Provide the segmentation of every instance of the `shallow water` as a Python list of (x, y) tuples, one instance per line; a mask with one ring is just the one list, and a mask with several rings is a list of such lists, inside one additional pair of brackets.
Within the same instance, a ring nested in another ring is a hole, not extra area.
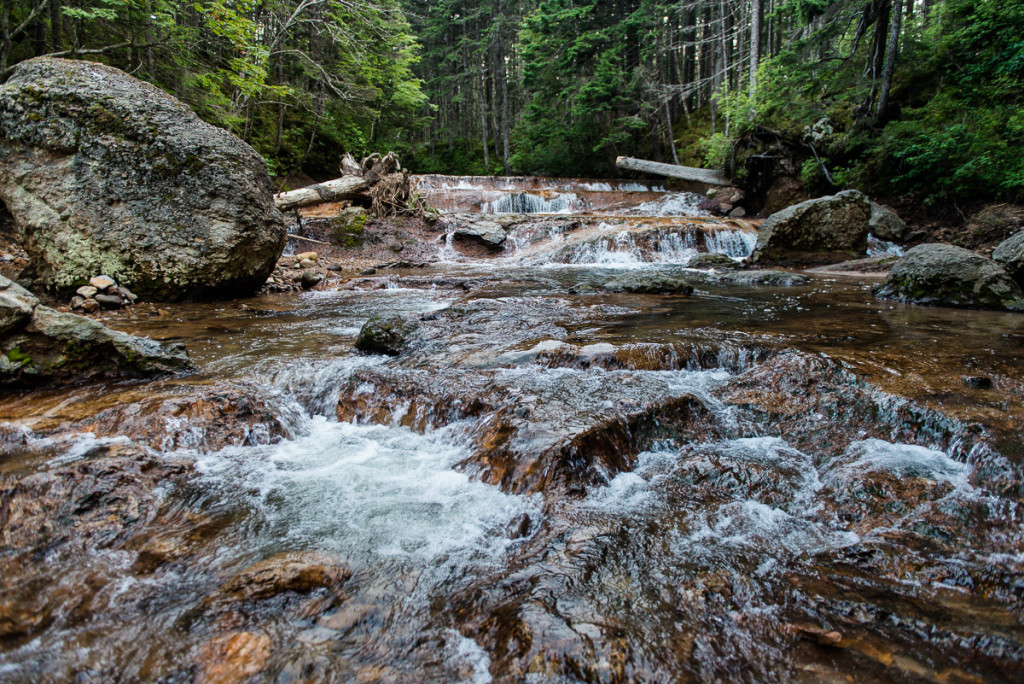
[[(846, 681), (1019, 681), (1024, 660), (1021, 452), (1024, 317), (1015, 314), (916, 307), (875, 300), (869, 279), (813, 276), (806, 285), (779, 287), (730, 285), (716, 272), (687, 270), (690, 248), (708, 251), (713, 239), (686, 248), (683, 232), (669, 230), (681, 243), (664, 260), (634, 246), (590, 253), (627, 256), (610, 265), (599, 258), (563, 259), (565, 245), (549, 236), (487, 261), (467, 260), (331, 283), (319, 291), (215, 304), (183, 304), (163, 316), (143, 307), (108, 317), (114, 327), (186, 344), (201, 372), (191, 378), (87, 387), (0, 398), (5, 450), (0, 466), (5, 501), (1, 558), (7, 578), (0, 592), (0, 681), (217, 681), (223, 671), (266, 681)], [(348, 563), (351, 578), (310, 589), (292, 586), (246, 601), (226, 598), (233, 577), (285, 552), (314, 552)], [(358, 355), (351, 347), (362, 323), (379, 311), (417, 318), (421, 330), (398, 358)], [(627, 269), (691, 277), (698, 290), (690, 297), (608, 293), (599, 286)], [(65, 477), (69, 502), (46, 537), (12, 526), (62, 490), (31, 473)], [(216, 645), (239, 633), (258, 645), (237, 658)], [(153, 459), (139, 475), (124, 479), (119, 468)], [(964, 376), (990, 377), (992, 389), (969, 388)], [(580, 192), (610, 192), (595, 181)]]

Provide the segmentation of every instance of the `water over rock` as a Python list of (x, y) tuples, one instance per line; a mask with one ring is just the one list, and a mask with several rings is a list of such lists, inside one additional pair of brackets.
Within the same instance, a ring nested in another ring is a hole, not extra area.
[(912, 248), (895, 264), (884, 283), (875, 289), (876, 296), (912, 303), (940, 306), (1024, 310), (1024, 295), (1019, 287), (998, 263), (968, 250), (947, 244), (931, 243)]
[(713, 438), (720, 430), (708, 408), (695, 396), (674, 389), (666, 378), (617, 370), (599, 376), (568, 369), (525, 368), (483, 372), (365, 369), (354, 374), (342, 389), (337, 406), (338, 420), (402, 425), (421, 432), (464, 420), (473, 421), (466, 431), (475, 446), (472, 455), (458, 465), (461, 470), (512, 493), (581, 493), (591, 486), (605, 484), (618, 473), (634, 468), (637, 454), (657, 442)]
[(852, 259), (866, 254), (868, 234), (878, 230), (890, 239), (903, 233), (902, 222), (893, 212), (872, 202), (861, 191), (847, 190), (834, 195), (806, 201), (772, 214), (761, 228), (751, 262), (788, 262), (806, 264), (832, 263)]
[(630, 273), (605, 282), (604, 289), (613, 292), (624, 292), (642, 294), (667, 294), (688, 295), (693, 293), (694, 287), (686, 280), (669, 276), (663, 274), (646, 272), (647, 273)]
[(38, 274), (49, 287), (68, 294), (98, 272), (108, 274), (143, 298), (159, 300), (230, 296), (255, 291), (265, 282), (285, 244), (284, 220), (274, 205), (266, 164), (252, 148), (227, 132), (201, 121), (188, 107), (157, 88), (114, 68), (90, 62), (40, 58), (21, 63), (0, 91), (0, 197), (11, 212)]
[(1020, 286), (1024, 288), (1024, 231), (1020, 231), (997, 246), (992, 254), (993, 260), (1002, 265), (1007, 272)]
[(116, 331), (86, 317), (56, 311), (40, 304), (37, 297), (0, 275), (0, 387), (51, 385), (67, 384), (103, 378), (147, 377), (186, 370), (192, 366), (183, 345), (165, 345), (152, 340)]

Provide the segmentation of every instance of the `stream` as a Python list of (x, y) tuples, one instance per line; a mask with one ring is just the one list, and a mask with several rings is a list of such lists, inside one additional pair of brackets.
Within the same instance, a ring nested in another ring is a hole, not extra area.
[[(698, 254), (712, 252), (740, 260), (754, 247), (754, 226), (703, 216), (693, 196), (638, 182), (421, 177), (429, 201), (446, 213), (527, 214), (494, 256), (460, 252), (454, 231), (437, 230), (433, 263), (328, 281), (313, 292), (108, 313), (111, 327), (186, 345), (200, 372), (190, 376), (0, 396), (0, 681), (706, 682), (783, 681), (1013, 682), (1024, 678), (1024, 454), (1020, 427), (1024, 422), (1024, 315), (910, 306), (873, 298), (871, 276), (814, 274), (768, 284), (717, 268), (688, 268)], [(352, 346), (363, 322), (381, 312), (405, 315), (420, 327), (397, 357), (359, 354)], [(697, 288), (691, 296), (609, 293), (601, 284), (623, 274), (683, 276)]]

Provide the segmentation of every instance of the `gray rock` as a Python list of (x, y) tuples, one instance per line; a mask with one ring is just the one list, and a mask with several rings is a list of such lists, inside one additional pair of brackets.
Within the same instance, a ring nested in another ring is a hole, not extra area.
[(706, 252), (700, 253), (693, 257), (687, 265), (688, 268), (701, 269), (708, 269), (712, 268), (721, 269), (736, 269), (742, 267), (741, 263), (723, 254)]
[(81, 287), (76, 290), (76, 294), (80, 296), (84, 299), (92, 297), (96, 295), (99, 289), (91, 285), (86, 285)]
[(201, 121), (188, 107), (157, 88), (110, 67), (82, 61), (39, 58), (20, 63), (0, 90), (0, 197), (10, 211), (42, 281), (60, 292), (67, 292), (97, 272), (105, 273), (151, 301), (230, 296), (255, 291), (265, 282), (286, 240), (283, 218), (273, 204), (271, 183), (263, 160), (251, 147), (224, 131)]
[(124, 301), (120, 295), (115, 294), (98, 293), (94, 298), (103, 308), (114, 309), (122, 308), (124, 305)]
[(79, 295), (76, 295), (72, 297), (70, 305), (72, 309), (82, 309), (85, 302), (85, 298)]
[(1007, 272), (1020, 286), (1024, 288), (1024, 231), (1021, 231), (998, 245), (992, 253), (993, 260), (1002, 265)]
[(713, 281), (742, 286), (789, 286), (804, 285), (810, 282), (810, 278), (806, 275), (779, 270), (766, 269), (762, 270), (737, 271), (715, 275)]
[(644, 294), (676, 294), (687, 295), (692, 294), (694, 289), (692, 284), (685, 280), (656, 273), (629, 273), (608, 281), (604, 285), (604, 289), (613, 292), (624, 292)]
[(920, 245), (909, 250), (894, 266), (883, 284), (875, 288), (876, 296), (912, 303), (956, 307), (1024, 310), (1024, 295), (1019, 287), (997, 263), (968, 250), (950, 245), (935, 243)]
[(869, 221), (869, 232), (878, 238), (890, 241), (895, 241), (901, 238), (906, 228), (906, 224), (893, 210), (871, 201), (871, 211)]
[(191, 365), (183, 345), (166, 345), (147, 339), (112, 330), (94, 320), (69, 313), (62, 313), (41, 305), (35, 297), (7, 279), (0, 276), (0, 387), (7, 388), (70, 384), (90, 380), (132, 377), (146, 377), (189, 369)]
[(0, 336), (26, 322), (31, 316), (34, 309), (38, 304), (38, 299), (25, 289), (0, 275)]
[(750, 262), (788, 262), (806, 264), (835, 263), (866, 255), (868, 234), (876, 230), (877, 237), (891, 236), (898, 230), (902, 235), (901, 220), (890, 211), (872, 202), (861, 191), (847, 190), (834, 195), (806, 201), (772, 214), (762, 227)]
[(314, 287), (324, 279), (323, 275), (310, 270), (307, 270), (302, 273), (300, 277), (300, 284), (303, 289), (310, 289)]
[(375, 315), (368, 320), (361, 329), (355, 343), (356, 349), (364, 352), (397, 356), (406, 348), (411, 338), (419, 326), (419, 322), (396, 315)]
[(497, 221), (460, 216), (454, 233), (456, 237), (475, 239), (492, 248), (500, 247), (506, 241), (506, 227)]
[(737, 206), (728, 213), (728, 216), (732, 218), (742, 218), (746, 216), (746, 212), (745, 208), (741, 206)]

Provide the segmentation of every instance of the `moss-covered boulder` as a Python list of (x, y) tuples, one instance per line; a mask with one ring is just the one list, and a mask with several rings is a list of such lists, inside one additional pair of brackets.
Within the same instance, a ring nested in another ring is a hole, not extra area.
[(1024, 311), (1024, 295), (1019, 287), (998, 263), (965, 249), (946, 244), (932, 243), (911, 248), (894, 266), (883, 284), (875, 288), (875, 296), (918, 304), (973, 308), (1003, 309)]
[(375, 315), (370, 318), (361, 329), (357, 337), (355, 344), (356, 349), (368, 353), (396, 356), (403, 352), (419, 326), (417, 321), (397, 315)]
[(40, 279), (64, 296), (96, 274), (107, 274), (144, 299), (161, 300), (234, 296), (258, 290), (272, 270), (286, 239), (283, 217), (274, 205), (266, 163), (252, 148), (229, 133), (201, 121), (187, 106), (155, 87), (114, 68), (89, 62), (42, 58), (21, 63), (0, 90), (0, 197), (12, 216)]
[(190, 369), (189, 357), (182, 345), (164, 345), (155, 341), (112, 330), (92, 319), (58, 311), (41, 305), (36, 296), (0, 275), (0, 390), (71, 384), (92, 380), (148, 377)]
[(869, 233), (885, 239), (897, 239), (905, 227), (901, 219), (891, 211), (873, 202), (860, 191), (849, 190), (833, 195), (805, 201), (772, 214), (759, 231), (758, 239), (750, 259), (751, 263), (825, 264), (845, 261), (866, 255)]

